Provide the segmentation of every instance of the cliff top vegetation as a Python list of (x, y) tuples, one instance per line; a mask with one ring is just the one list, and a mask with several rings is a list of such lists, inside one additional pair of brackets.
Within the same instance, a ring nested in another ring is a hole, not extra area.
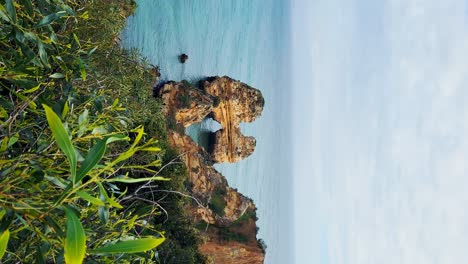
[(206, 260), (198, 252), (198, 237), (190, 222), (184, 220), (183, 208), (186, 199), (176, 193), (184, 191), (185, 167), (178, 160), (178, 154), (168, 147), (165, 117), (161, 112), (161, 104), (151, 96), (151, 87), (157, 77), (157, 71), (134, 50), (123, 50), (119, 44), (119, 35), (127, 17), (134, 11), (134, 1), (88, 0), (0, 0), (0, 258), (3, 263), (131, 263), (138, 262), (177, 263), (202, 263)]

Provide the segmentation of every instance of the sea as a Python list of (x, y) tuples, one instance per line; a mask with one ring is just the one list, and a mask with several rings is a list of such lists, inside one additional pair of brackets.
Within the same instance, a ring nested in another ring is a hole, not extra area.
[[(124, 48), (137, 48), (151, 63), (160, 67), (162, 80), (186, 80), (194, 82), (202, 78), (212, 76), (230, 76), (260, 90), (265, 98), (265, 106), (262, 115), (252, 123), (240, 125), (245, 136), (254, 136), (257, 141), (255, 152), (245, 160), (232, 164), (217, 164), (216, 168), (226, 177), (231, 187), (236, 188), (245, 195), (253, 199), (258, 209), (257, 211), (259, 231), (257, 237), (267, 244), (265, 264), (282, 264), (293, 263), (293, 221), (291, 159), (291, 116), (290, 6), (289, 1), (269, 0), (136, 0), (138, 6), (134, 15), (130, 17), (121, 37)], [(219, 124), (208, 119), (200, 123), (188, 128), (187, 132), (200, 144), (204, 144), (203, 132), (219, 130)], [(179, 62), (178, 56), (184, 52), (190, 57), (184, 65)]]

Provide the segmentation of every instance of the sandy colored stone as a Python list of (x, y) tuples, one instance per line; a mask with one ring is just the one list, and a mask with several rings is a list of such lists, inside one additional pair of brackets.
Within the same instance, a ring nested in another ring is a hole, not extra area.
[[(214, 134), (214, 144), (210, 153), (198, 145), (179, 128), (169, 131), (169, 144), (178, 151), (187, 168), (191, 195), (196, 199), (196, 203), (187, 204), (185, 208), (193, 223), (198, 223), (202, 221), (207, 224), (207, 229), (201, 232), (205, 242), (201, 247), (201, 252), (211, 258), (215, 263), (230, 264), (250, 264), (263, 263), (265, 254), (256, 237), (257, 228), (255, 219), (249, 219), (233, 225), (244, 213), (257, 211), (253, 201), (229, 186), (225, 177), (214, 168), (214, 163), (229, 162), (236, 162), (245, 158), (253, 153), (256, 143), (256, 138), (245, 136), (241, 133), (240, 122), (252, 122), (260, 115), (263, 109), (264, 101), (260, 91), (240, 82), (227, 77), (214, 77), (206, 80), (202, 85), (202, 89), (195, 88), (184, 82), (169, 82), (156, 89), (156, 94), (162, 98), (164, 112), (169, 119), (184, 127), (200, 122), (206, 117), (210, 116), (221, 124), (221, 129)], [(246, 242), (226, 241), (220, 234), (226, 230), (240, 234), (246, 238)], [(219, 214), (212, 211), (208, 206), (213, 197), (220, 199), (225, 203), (224, 210)]]

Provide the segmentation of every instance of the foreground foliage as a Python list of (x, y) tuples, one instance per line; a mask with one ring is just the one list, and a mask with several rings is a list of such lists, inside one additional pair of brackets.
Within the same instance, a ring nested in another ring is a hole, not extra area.
[(147, 88), (154, 77), (151, 67), (140, 60), (135, 52), (119, 49), (116, 41), (120, 28), (134, 5), (129, 1), (17, 0), (0, 1), (0, 260), (5, 263), (63, 263), (80, 263), (84, 260), (89, 263), (132, 263), (136, 261), (158, 261), (156, 248), (166, 239), (154, 223), (154, 217), (161, 213), (161, 206), (153, 200), (144, 199), (129, 192), (138, 186), (165, 179), (158, 174), (164, 152), (156, 139), (155, 132), (161, 132), (160, 138), (164, 138), (164, 124), (158, 103), (150, 98)]

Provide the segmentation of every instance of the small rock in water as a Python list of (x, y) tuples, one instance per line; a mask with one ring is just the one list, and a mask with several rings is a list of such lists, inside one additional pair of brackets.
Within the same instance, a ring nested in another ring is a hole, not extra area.
[(180, 55), (179, 54), (179, 59), (180, 63), (185, 63), (188, 59), (188, 55), (184, 53)]

